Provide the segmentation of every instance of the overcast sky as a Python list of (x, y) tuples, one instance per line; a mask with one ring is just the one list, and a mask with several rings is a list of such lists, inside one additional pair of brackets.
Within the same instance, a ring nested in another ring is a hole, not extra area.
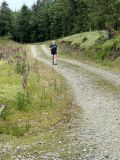
[(18, 10), (23, 6), (21, 5), (25, 4), (29, 7), (31, 7), (33, 3), (34, 3), (38, 0), (0, 0), (0, 4), (4, 1), (6, 1), (9, 5), (9, 7), (13, 10)]

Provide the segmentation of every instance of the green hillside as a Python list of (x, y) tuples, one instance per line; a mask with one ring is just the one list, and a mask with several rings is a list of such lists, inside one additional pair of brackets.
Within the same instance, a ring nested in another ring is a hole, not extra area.
[(69, 58), (71, 58), (79, 60), (83, 60), (87, 62), (91, 62), (90, 61), (104, 65), (113, 68), (113, 67), (119, 69), (120, 67), (119, 59), (120, 55), (120, 37), (119, 33), (114, 37), (112, 39), (108, 39), (108, 37), (107, 32), (103, 31), (96, 31), (92, 32), (86, 32), (70, 36), (57, 40), (58, 45), (59, 43), (59, 48), (61, 56)]
[(106, 37), (107, 37), (107, 35), (105, 31), (95, 31), (91, 32), (85, 32), (77, 34), (70, 36), (60, 39), (60, 41), (72, 42), (73, 45), (75, 43), (80, 44), (81, 47), (85, 47), (85, 48), (93, 46), (95, 43), (101, 36)]

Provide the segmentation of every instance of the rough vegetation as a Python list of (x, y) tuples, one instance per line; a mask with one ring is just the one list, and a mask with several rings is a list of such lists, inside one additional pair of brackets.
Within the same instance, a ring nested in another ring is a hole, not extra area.
[[(7, 41), (2, 41), (0, 49), (1, 56), (0, 65), (0, 105), (4, 105), (5, 109), (1, 112), (0, 119), (0, 139), (2, 142), (2, 137), (6, 135), (10, 135), (12, 140), (12, 136), (20, 137), (22, 136), (29, 137), (34, 134), (37, 134), (45, 130), (48, 130), (59, 122), (62, 121), (69, 121), (70, 115), (70, 109), (72, 105), (72, 101), (68, 93), (68, 88), (63, 78), (56, 73), (51, 69), (31, 58), (26, 53), (26, 47), (21, 46), (16, 43)], [(9, 63), (9, 59), (11, 63)]]
[(61, 55), (70, 58), (72, 58), (84, 60), (91, 60), (95, 62), (105, 64), (103, 65), (108, 65), (112, 67), (114, 66), (115, 67), (119, 68), (119, 64), (120, 50), (119, 51), (120, 38), (119, 34), (113, 38), (109, 40), (106, 32), (104, 31), (99, 31), (101, 32), (96, 31), (94, 32), (89, 32), (78, 34), (60, 39), (58, 41), (59, 46)]

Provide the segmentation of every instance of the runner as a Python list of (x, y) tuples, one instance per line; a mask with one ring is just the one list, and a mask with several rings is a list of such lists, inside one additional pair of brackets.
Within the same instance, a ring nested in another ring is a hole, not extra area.
[(54, 40), (50, 46), (52, 58), (52, 63), (53, 65), (57, 65), (57, 46)]

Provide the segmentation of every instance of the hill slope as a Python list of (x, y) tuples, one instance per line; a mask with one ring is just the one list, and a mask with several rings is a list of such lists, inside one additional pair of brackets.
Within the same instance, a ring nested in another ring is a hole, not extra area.
[(60, 53), (61, 55), (66, 57), (71, 58), (82, 60), (91, 61), (96, 62), (100, 64), (106, 65), (112, 68), (120, 68), (120, 47), (120, 36), (118, 35), (112, 39), (108, 41), (107, 34), (105, 31), (95, 31), (93, 32), (87, 32), (74, 35), (70, 36), (60, 39), (57, 41), (59, 45)]

